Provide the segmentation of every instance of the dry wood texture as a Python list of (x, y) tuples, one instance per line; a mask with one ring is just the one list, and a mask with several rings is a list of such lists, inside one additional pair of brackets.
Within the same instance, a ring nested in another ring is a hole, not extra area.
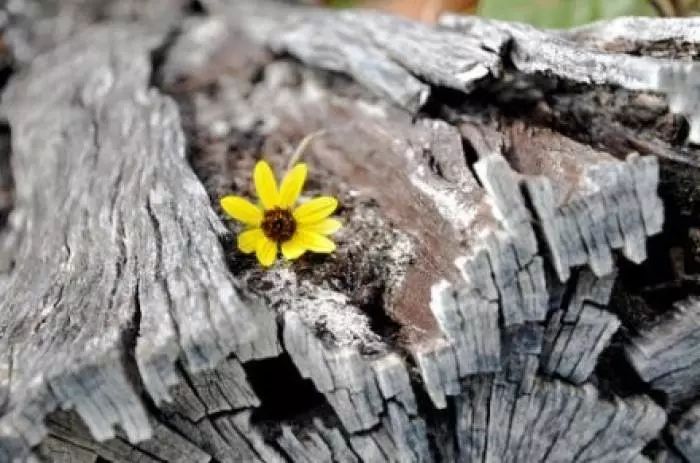
[[(12, 78), (1, 94), (5, 128), (0, 133), (0, 186), (0, 461), (115, 462), (378, 462), (382, 461), (587, 462), (700, 462), (700, 178), (697, 48), (700, 44), (700, 21), (625, 19), (568, 31), (551, 31), (470, 17), (446, 16), (434, 27), (370, 11), (331, 11), (267, 1), (141, 2), (26, 2), (9, 12), (4, 38), (12, 55)], [(330, 193), (341, 200), (338, 250), (330, 256), (311, 255), (264, 270), (235, 249), (236, 224), (225, 220), (217, 204), (222, 194), (250, 194), (252, 167), (262, 156), (281, 172), (299, 140), (319, 130), (304, 156), (311, 170), (307, 194)]]

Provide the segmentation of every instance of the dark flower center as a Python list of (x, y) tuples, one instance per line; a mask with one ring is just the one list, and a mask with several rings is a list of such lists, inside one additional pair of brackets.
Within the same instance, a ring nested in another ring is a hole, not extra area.
[(265, 211), (261, 227), (265, 235), (272, 240), (279, 242), (283, 242), (291, 239), (296, 229), (296, 223), (290, 211), (278, 208)]

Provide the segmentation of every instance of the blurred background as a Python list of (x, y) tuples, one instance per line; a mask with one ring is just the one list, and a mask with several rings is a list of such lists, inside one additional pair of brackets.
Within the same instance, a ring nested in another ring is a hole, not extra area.
[(311, 0), (312, 3), (318, 3), (337, 8), (368, 7), (383, 9), (397, 14), (427, 22), (434, 22), (441, 13), (446, 11), (472, 14), (499, 19), (522, 21), (541, 27), (555, 28), (576, 26), (597, 20), (631, 15), (654, 16), (688, 16), (700, 13), (700, 0)]

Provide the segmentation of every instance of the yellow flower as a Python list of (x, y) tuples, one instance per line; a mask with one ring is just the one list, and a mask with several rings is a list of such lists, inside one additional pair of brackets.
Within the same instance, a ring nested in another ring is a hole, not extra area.
[(285, 259), (292, 260), (298, 258), (306, 252), (329, 253), (335, 250), (336, 246), (327, 236), (337, 231), (341, 226), (340, 221), (329, 217), (337, 208), (338, 202), (335, 198), (328, 196), (321, 196), (294, 207), (303, 188), (307, 173), (307, 166), (303, 163), (296, 164), (286, 175), (278, 189), (275, 177), (269, 164), (264, 161), (259, 161), (254, 168), (254, 183), (261, 206), (256, 206), (243, 197), (237, 196), (226, 196), (220, 199), (221, 208), (231, 217), (245, 224), (248, 228), (238, 235), (238, 247), (242, 252), (247, 254), (255, 252), (258, 260), (262, 266), (267, 267), (274, 263), (279, 247)]

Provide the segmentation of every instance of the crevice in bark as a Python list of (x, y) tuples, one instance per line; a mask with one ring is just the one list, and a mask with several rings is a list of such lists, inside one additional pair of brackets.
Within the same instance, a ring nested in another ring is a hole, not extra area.
[(16, 70), (12, 58), (9, 53), (5, 48), (4, 42), (2, 42), (2, 38), (0, 38), (0, 89), (3, 89), (15, 71)]
[(0, 233), (7, 226), (7, 222), (14, 203), (14, 183), (11, 166), (11, 131), (9, 126), (5, 120), (0, 123)]
[[(7, 223), (9, 214), (13, 207), (14, 201), (14, 184), (11, 165), (11, 130), (7, 120), (0, 120), (0, 234)], [(7, 30), (0, 30), (0, 96), (10, 78), (16, 70), (16, 68), (12, 54), (5, 41), (4, 34)]]
[(663, 430), (660, 438), (649, 443), (645, 448), (643, 452), (646, 455), (652, 457), (657, 455), (660, 449), (667, 448), (671, 450), (681, 463), (694, 463), (694, 462), (685, 457), (678, 447), (676, 447), (672, 434), (668, 426)]
[(559, 130), (573, 138), (602, 146), (614, 153), (622, 151), (623, 156), (631, 147), (630, 143), (636, 138), (642, 140), (658, 139), (682, 149), (688, 130), (687, 122), (683, 117), (670, 113), (666, 99), (662, 95), (646, 92), (637, 92), (605, 86), (601, 86), (594, 89), (582, 85), (563, 83), (553, 89), (546, 91), (540, 105), (530, 114), (533, 119)]
[(161, 72), (169, 51), (175, 43), (181, 32), (180, 25), (176, 25), (170, 28), (159, 46), (152, 50), (151, 55), (151, 75), (149, 81), (149, 86), (162, 90), (163, 84), (163, 78)]
[(483, 186), (479, 177), (474, 167), (475, 163), (480, 159), (474, 147), (466, 138), (462, 137), (462, 148), (464, 152), (465, 158), (465, 162), (469, 169), (474, 179), (476, 179), (479, 185)]
[(134, 313), (130, 325), (121, 333), (123, 346), (122, 353), (122, 362), (127, 379), (138, 395), (145, 400), (148, 395), (144, 392), (144, 388), (141, 376), (136, 361), (136, 346), (140, 331), (141, 315), (142, 317), (139, 295), (139, 284), (137, 280), (134, 291), (133, 300)]
[[(448, 461), (445, 457), (449, 456), (441, 454), (440, 450), (447, 452), (452, 451), (454, 455), (458, 455), (457, 442), (453, 434), (455, 432), (457, 423), (456, 408), (454, 398), (448, 396), (446, 409), (440, 410), (433, 408), (432, 402), (425, 389), (420, 383), (420, 379), (413, 374), (411, 378), (411, 383), (416, 399), (417, 406), (420, 416), (424, 418), (428, 429), (427, 436), (431, 454), (435, 462), (444, 461)], [(451, 445), (445, 443), (451, 441)]]
[(635, 150), (644, 155), (655, 155), (660, 157), (661, 174), (659, 192), (665, 203), (665, 236), (684, 237), (688, 227), (697, 226), (700, 209), (700, 193), (697, 169), (700, 164), (700, 151), (682, 142), (687, 138), (688, 124), (684, 118), (670, 113), (665, 98), (655, 94), (603, 87), (592, 89), (581, 86), (566, 85), (553, 92), (548, 92), (544, 101), (529, 114), (534, 123), (549, 127), (574, 139), (603, 149), (621, 158)]

